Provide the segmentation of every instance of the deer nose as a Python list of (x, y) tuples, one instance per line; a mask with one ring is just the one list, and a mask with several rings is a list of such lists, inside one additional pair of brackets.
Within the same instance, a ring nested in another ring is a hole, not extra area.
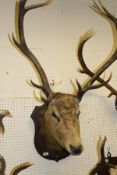
[(77, 147), (72, 146), (74, 145), (70, 145), (70, 149), (73, 154), (81, 154), (81, 153), (83, 149), (82, 145), (81, 145)]

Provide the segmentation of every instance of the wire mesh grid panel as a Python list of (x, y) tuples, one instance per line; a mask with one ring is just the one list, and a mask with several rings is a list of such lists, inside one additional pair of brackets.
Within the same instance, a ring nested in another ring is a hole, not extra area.
[(12, 113), (12, 118), (5, 118), (4, 121), (5, 129), (5, 133), (3, 138), (1, 138), (0, 147), (0, 152), (4, 157), (6, 161), (7, 167), (6, 172), (8, 172), (15, 166), (21, 163), (28, 161), (33, 164), (31, 167), (23, 171), (22, 170), (22, 174), (29, 174), (54, 175), (56, 171), (57, 175), (61, 174), (65, 175), (67, 174), (71, 175), (71, 174), (75, 175), (80, 174), (88, 174), (89, 171), (94, 165), (98, 161), (97, 148), (97, 142), (100, 135), (102, 138), (107, 135), (107, 141), (105, 149), (106, 153), (109, 147), (112, 155), (117, 155), (117, 144), (116, 140), (117, 136), (117, 123), (116, 112), (113, 106), (113, 100), (108, 100), (104, 97), (100, 97), (93, 94), (89, 93), (82, 102), (81, 107), (81, 114), (80, 118), (81, 134), (82, 140), (84, 147), (83, 153), (79, 156), (71, 156), (58, 162), (52, 161), (47, 160), (43, 158), (37, 153), (35, 148), (33, 138), (34, 140), (34, 127), (33, 122), (30, 116), (34, 108), (37, 103), (33, 98), (0, 98), (0, 107), (4, 109), (6, 108)]

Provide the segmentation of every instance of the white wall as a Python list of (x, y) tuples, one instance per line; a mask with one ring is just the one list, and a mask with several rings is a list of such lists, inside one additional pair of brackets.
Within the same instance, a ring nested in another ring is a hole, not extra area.
[[(99, 135), (108, 137), (107, 146), (110, 146), (113, 154), (117, 156), (117, 144), (116, 140), (117, 134), (117, 113), (114, 108), (114, 97), (109, 99), (106, 98), (109, 93), (105, 88), (87, 93), (81, 104), (82, 113), (80, 121), (81, 123), (81, 130), (83, 141), (85, 146), (85, 150), (81, 156), (77, 157), (70, 157), (58, 163), (45, 160), (37, 154), (33, 145), (33, 140), (34, 128), (32, 121), (29, 117), (35, 105), (38, 104), (34, 99), (33, 94), (33, 89), (26, 82), (26, 80), (32, 79), (36, 81), (36, 75), (32, 67), (27, 61), (11, 44), (8, 38), (8, 34), (11, 35), (14, 30), (14, 20), (15, 0), (1, 0), (0, 5), (0, 56), (0, 73), (1, 87), (0, 85), (1, 108), (6, 108), (10, 110), (13, 116), (12, 120), (5, 120), (6, 132), (4, 138), (1, 139), (0, 154), (5, 155), (7, 162), (7, 171), (17, 164), (23, 161), (29, 161), (35, 164), (28, 170), (22, 172), (22, 174), (45, 175), (52, 175), (56, 174), (69, 175), (85, 175), (89, 170), (97, 161), (96, 145)], [(112, 39), (111, 30), (109, 24), (92, 10), (88, 7), (93, 3), (89, 0), (53, 0), (53, 3), (47, 7), (34, 10), (28, 13), (25, 19), (25, 33), (27, 42), (32, 51), (35, 53), (46, 73), (50, 82), (55, 81), (55, 86), (51, 87), (56, 91), (71, 93), (73, 92), (73, 88), (71, 85), (69, 80), (75, 81), (76, 77), (80, 82), (84, 82), (87, 76), (79, 74), (77, 70), (80, 66), (77, 60), (77, 45), (80, 36), (89, 29), (93, 27), (96, 31), (95, 35), (86, 45), (84, 52), (85, 60), (89, 67), (93, 70), (108, 56), (112, 46)], [(114, 73), (110, 84), (117, 90), (117, 61), (105, 73), (106, 79), (110, 74), (110, 72)], [(108, 8), (110, 12), (117, 16), (117, 3), (113, 0), (102, 0), (103, 4)], [(29, 3), (35, 2), (36, 4), (40, 0), (29, 0)], [(39, 96), (38, 91), (35, 90), (38, 96)]]
[[(25, 33), (28, 44), (32, 50), (38, 58), (47, 75), (50, 81), (55, 80), (56, 84), (55, 89), (62, 91), (72, 91), (69, 81), (71, 78), (74, 82), (75, 78), (82, 79), (81, 82), (87, 77), (81, 75), (77, 72), (77, 68), (79, 68), (79, 65), (77, 61), (77, 46), (80, 36), (89, 29), (93, 27), (96, 31), (95, 35), (87, 44), (84, 52), (86, 61), (89, 66), (93, 69), (97, 68), (97, 64), (100, 64), (108, 54), (112, 46), (112, 39), (110, 27), (107, 22), (89, 8), (92, 2), (88, 0), (72, 0), (74, 1), (66, 0), (54, 0), (52, 4), (47, 7), (40, 9), (33, 10), (33, 11), (28, 13), (25, 19)], [(0, 51), (1, 55), (0, 74), (1, 83), (0, 92), (0, 96), (29, 96), (33, 96), (31, 87), (26, 83), (26, 79), (35, 78), (35, 73), (32, 67), (27, 61), (10, 43), (8, 39), (8, 34), (11, 35), (14, 30), (14, 18), (15, 0), (10, 1), (10, 0), (5, 1), (1, 0), (0, 11), (1, 16), (0, 39)], [(113, 14), (116, 14), (116, 2), (112, 0), (111, 1), (105, 0), (103, 2)], [(117, 62), (111, 66), (113, 74), (112, 84), (116, 89), (117, 85), (115, 80), (116, 78), (116, 73), (114, 72)], [(62, 80), (60, 87), (57, 83)], [(35, 4), (39, 0), (35, 0)], [(108, 73), (106, 73), (106, 77), (108, 77)]]

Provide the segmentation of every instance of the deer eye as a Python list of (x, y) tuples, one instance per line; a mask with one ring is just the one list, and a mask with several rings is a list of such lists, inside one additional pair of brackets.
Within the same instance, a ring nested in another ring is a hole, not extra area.
[(80, 111), (76, 114), (78, 120), (80, 113)]
[(52, 116), (57, 119), (58, 122), (60, 122), (60, 118), (58, 114), (57, 113), (53, 111)]

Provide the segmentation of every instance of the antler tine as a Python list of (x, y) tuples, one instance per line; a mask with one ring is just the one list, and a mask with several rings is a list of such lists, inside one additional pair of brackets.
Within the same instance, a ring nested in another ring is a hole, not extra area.
[[(105, 18), (111, 19), (109, 20), (112, 21), (115, 23), (117, 23), (117, 19), (106, 9), (100, 0), (97, 0), (98, 2), (97, 4), (95, 0), (92, 0), (94, 4), (95, 5), (90, 6), (94, 11)], [(99, 3), (99, 6), (98, 4)]]
[[(87, 68), (89, 67), (87, 67), (83, 57), (83, 49), (85, 44), (93, 35), (92, 30), (90, 30), (83, 35), (80, 39), (79, 45), (78, 48), (78, 58), (80, 63), (82, 67), (81, 73), (84, 73), (90, 76), (92, 78), (85, 83), (80, 92), (78, 92), (78, 98), (82, 98), (84, 94), (85, 93), (90, 89), (94, 89), (92, 85), (96, 80), (100, 82), (100, 83), (111, 91), (110, 97), (112, 95), (116, 95), (117, 97), (117, 91), (102, 79), (99, 76), (115, 61), (116, 61), (117, 57), (117, 46), (116, 42), (117, 38), (117, 19), (102, 5), (101, 1), (98, 0), (99, 4), (99, 5), (93, 0), (94, 5), (91, 8), (106, 19), (106, 20), (110, 22), (111, 19), (111, 23), (110, 23), (112, 28), (114, 43), (111, 52), (108, 57), (108, 58), (102, 66), (94, 73)], [(114, 25), (114, 29), (113, 31), (113, 27)], [(82, 93), (82, 97), (81, 95)], [(98, 86), (97, 87), (98, 89)]]
[(10, 175), (17, 175), (19, 173), (23, 170), (31, 166), (32, 166), (32, 164), (28, 162), (24, 162), (26, 163), (23, 163), (15, 167), (11, 170)]
[[(34, 66), (37, 72), (39, 77), (40, 77), (42, 82), (42, 86), (39, 86), (34, 83), (32, 83), (35, 87), (35, 85), (44, 92), (47, 97), (48, 101), (49, 100), (53, 97), (54, 94), (51, 89), (46, 75), (44, 71), (39, 62), (35, 56), (28, 47), (25, 40), (24, 31), (24, 17), (27, 11), (28, 12), (30, 10), (41, 7), (45, 6), (51, 3), (53, 1), (51, 0), (47, 0), (46, 2), (38, 4), (32, 5), (25, 7), (27, 0), (19, 0), (19, 2), (16, 2), (16, 34), (16, 38), (13, 33), (12, 36), (12, 38), (15, 45), (32, 63)], [(18, 11), (18, 15), (17, 13)]]
[[(101, 160), (100, 161), (101, 163), (105, 162), (105, 158), (106, 160), (105, 155), (105, 154), (104, 150), (106, 141), (107, 141), (107, 137), (105, 136), (100, 145), (100, 156)], [(112, 168), (116, 168), (116, 166), (109, 163), (107, 163), (107, 167)]]
[(105, 166), (105, 158), (104, 149), (107, 138), (105, 136), (104, 138), (101, 142), (100, 138), (101, 139), (100, 137), (98, 143), (99, 141), (98, 145), (97, 149), (98, 147), (98, 162), (94, 168), (90, 171), (89, 175), (94, 175), (99, 173), (100, 171), (101, 173), (100, 169), (102, 169), (102, 166)]
[(104, 149), (106, 141), (107, 141), (107, 138), (106, 135), (100, 145), (100, 153), (101, 161), (105, 161), (105, 156)]
[(105, 173), (104, 174), (106, 173), (106, 175), (108, 170), (108, 173), (110, 168), (114, 168), (115, 170), (116, 166), (111, 164), (107, 162), (106, 163), (106, 159), (104, 151), (105, 144), (107, 139), (106, 137), (106, 135), (102, 141), (100, 141), (98, 149), (99, 149), (99, 152), (98, 157), (100, 158), (98, 163), (96, 164), (95, 168), (93, 168), (89, 174), (90, 175), (101, 174)]
[(28, 6), (24, 9), (26, 9), (26, 11), (30, 10), (41, 7), (48, 5), (51, 3), (52, 3), (53, 0), (47, 0), (46, 2), (39, 4), (32, 5)]

